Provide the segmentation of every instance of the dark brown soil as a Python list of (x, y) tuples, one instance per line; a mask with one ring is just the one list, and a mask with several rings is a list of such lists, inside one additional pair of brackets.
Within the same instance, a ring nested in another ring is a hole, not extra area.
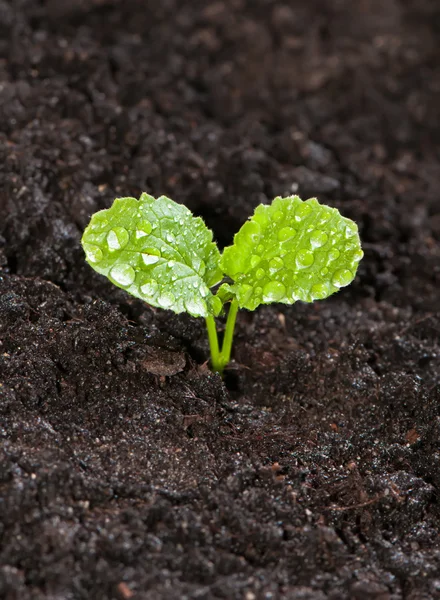
[[(435, 0), (159, 0), (0, 0), (0, 597), (9, 600), (129, 599), (346, 600), (427, 600), (440, 598), (440, 363), (440, 4)], [(142, 190), (171, 196), (204, 217), (221, 245), (226, 244), (257, 204), (296, 190), (304, 197), (315, 195), (358, 222), (366, 254), (355, 283), (327, 301), (288, 307), (275, 305), (239, 315), (233, 363), (224, 382), (207, 369), (208, 349), (203, 322), (150, 308), (115, 288), (86, 265), (78, 240), (91, 214), (121, 195), (138, 195)]]

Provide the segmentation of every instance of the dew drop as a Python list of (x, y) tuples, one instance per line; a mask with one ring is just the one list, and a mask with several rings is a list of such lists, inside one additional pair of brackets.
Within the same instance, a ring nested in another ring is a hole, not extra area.
[(363, 258), (364, 254), (365, 253), (361, 250), (357, 250), (353, 253), (352, 258), (354, 262), (358, 262)]
[(109, 223), (107, 219), (100, 219), (95, 215), (92, 222), (90, 226), (90, 229), (97, 232), (101, 231), (107, 227)]
[(281, 221), (283, 218), (284, 217), (283, 212), (279, 211), (276, 211), (273, 215), (273, 220), (277, 222)]
[(308, 204), (304, 203), (303, 203), (296, 209), (295, 214), (295, 219), (296, 221), (300, 221), (306, 217), (311, 211), (312, 210), (310, 206)]
[(199, 298), (195, 297), (184, 301), (184, 306), (188, 313), (194, 316), (202, 316), (206, 315), (207, 311), (207, 306), (205, 301)]
[(158, 290), (158, 286), (157, 282), (153, 280), (142, 285), (140, 289), (142, 293), (143, 294), (148, 297), (151, 298), (155, 297), (156, 294)]
[(251, 298), (254, 292), (253, 288), (251, 285), (247, 284), (241, 284), (240, 286), (239, 295), (239, 299), (242, 304), (247, 303)]
[(300, 299), (298, 295), (297, 295), (293, 289), (290, 289), (288, 293), (288, 298), (290, 303), (293, 303)]
[(173, 243), (175, 242), (175, 238), (172, 234), (168, 232), (166, 235), (166, 239), (169, 243)]
[(139, 239), (148, 235), (147, 233), (141, 230), (136, 230), (136, 234), (135, 235), (136, 239)]
[(261, 228), (258, 222), (252, 220), (245, 223), (242, 228), (240, 233), (245, 239), (253, 244), (258, 244), (261, 236)]
[(321, 276), (325, 277), (328, 273), (328, 268), (324, 267), (320, 272)]
[(85, 243), (84, 246), (84, 250), (86, 254), (87, 259), (91, 262), (93, 263), (97, 263), (101, 261), (103, 257), (103, 254), (101, 249), (97, 246), (93, 244), (89, 244)]
[(339, 250), (338, 250), (334, 248), (329, 251), (327, 256), (328, 260), (328, 262), (332, 262), (339, 258), (340, 254)]
[(348, 285), (352, 281), (353, 277), (352, 272), (347, 269), (343, 269), (335, 272), (332, 279), (332, 282), (335, 287), (340, 288)]
[(310, 238), (310, 242), (312, 246), (313, 249), (322, 247), (323, 246), (327, 243), (328, 239), (328, 235), (322, 231), (316, 230), (311, 234)]
[(274, 257), (270, 262), (269, 265), (271, 270), (276, 271), (277, 271), (284, 267), (284, 263), (282, 259), (278, 257)]
[(296, 230), (291, 227), (283, 227), (278, 233), (278, 240), (282, 242), (286, 241), (292, 238), (296, 235)]
[(202, 284), (199, 287), (199, 291), (202, 296), (205, 297), (209, 294), (209, 290), (206, 285)]
[(149, 221), (145, 220), (142, 220), (138, 225), (139, 229), (146, 235), (150, 234), (152, 230), (152, 225)]
[(206, 271), (206, 266), (204, 262), (202, 260), (201, 262), (197, 272), (202, 278), (205, 273)]
[(259, 280), (265, 277), (265, 273), (264, 269), (260, 268), (256, 270), (255, 276), (257, 280)]
[(254, 294), (257, 296), (261, 296), (263, 291), (261, 287), (256, 287), (254, 290)]
[(319, 283), (321, 284), (317, 284), (313, 285), (310, 291), (313, 300), (314, 299), (322, 299), (326, 298), (329, 294), (329, 291), (328, 284), (324, 283)]
[(263, 300), (266, 302), (275, 302), (280, 300), (285, 297), (286, 289), (284, 285), (281, 282), (273, 281), (268, 283), (264, 286), (263, 293)]
[(107, 235), (107, 243), (110, 251), (118, 250), (124, 248), (127, 244), (129, 240), (129, 236), (128, 232), (125, 228), (121, 227), (115, 227), (109, 231)]
[(345, 236), (347, 239), (356, 235), (357, 231), (357, 229), (356, 224), (348, 222), (345, 229)]
[(255, 268), (261, 261), (261, 257), (260, 256), (255, 254), (255, 255), (252, 256), (250, 260), (250, 264), (251, 268)]
[(325, 224), (329, 221), (331, 217), (331, 213), (330, 213), (326, 211), (321, 213), (318, 223), (321, 226)]
[(314, 262), (314, 255), (312, 251), (303, 249), (299, 251), (296, 257), (295, 261), (298, 268), (306, 268), (311, 266)]
[(118, 284), (125, 287), (130, 285), (134, 282), (135, 278), (135, 271), (130, 265), (122, 264), (118, 264), (111, 269), (110, 274), (111, 278)]
[(152, 254), (141, 253), (143, 254), (141, 254), (143, 262), (147, 266), (149, 266), (154, 264), (158, 262), (160, 257), (156, 255)]
[(257, 249), (256, 249), (259, 254), (262, 254), (264, 251), (264, 246), (260, 244), (260, 245), (257, 246)]
[(157, 302), (161, 307), (166, 309), (173, 305), (175, 301), (175, 295), (170, 292), (164, 292), (157, 298)]

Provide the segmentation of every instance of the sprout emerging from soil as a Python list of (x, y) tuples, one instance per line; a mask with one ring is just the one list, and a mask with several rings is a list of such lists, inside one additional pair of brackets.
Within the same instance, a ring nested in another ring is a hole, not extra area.
[[(230, 360), (236, 318), (239, 307), (254, 311), (261, 304), (307, 302), (324, 299), (351, 283), (363, 254), (356, 224), (343, 216), (335, 209), (321, 204), (314, 198), (304, 201), (297, 196), (275, 198), (271, 205), (260, 205), (235, 236), (233, 244), (220, 253), (211, 233), (200, 217), (194, 217), (188, 209), (164, 196), (157, 199), (144, 193), (139, 200), (129, 197), (116, 199), (111, 207), (94, 214), (82, 237), (82, 244), (89, 264), (118, 287), (154, 306), (205, 318), (210, 346), (212, 368), (221, 374)], [(230, 304), (222, 344), (220, 348), (215, 320), (222, 312), (226, 304)]]

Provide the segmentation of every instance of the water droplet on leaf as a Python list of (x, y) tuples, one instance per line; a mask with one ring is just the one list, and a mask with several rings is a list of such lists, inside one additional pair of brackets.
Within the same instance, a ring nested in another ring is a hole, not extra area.
[(282, 259), (278, 257), (274, 257), (270, 262), (269, 265), (271, 270), (276, 271), (277, 271), (284, 267), (284, 263)]
[(124, 248), (127, 244), (129, 240), (129, 236), (128, 232), (125, 228), (121, 227), (115, 227), (109, 231), (107, 235), (107, 243), (110, 251), (118, 250)]
[(364, 256), (364, 252), (361, 250), (356, 250), (352, 255), (352, 260), (355, 262), (359, 262), (363, 257)]
[(205, 297), (209, 294), (209, 290), (206, 285), (202, 284), (199, 287), (199, 291), (201, 295)]
[(265, 274), (265, 273), (264, 269), (260, 268), (256, 271), (255, 275), (256, 279), (260, 280), (260, 279), (264, 278)]
[(329, 291), (328, 284), (324, 283), (319, 283), (321, 284), (317, 284), (313, 285), (310, 291), (311, 293), (312, 299), (323, 299), (327, 297), (329, 295)]
[(339, 258), (340, 254), (339, 250), (335, 249), (331, 249), (333, 250), (330, 250), (327, 256), (328, 258), (328, 262), (332, 262)]
[(352, 281), (353, 277), (352, 272), (347, 269), (342, 269), (335, 272), (333, 276), (332, 281), (333, 285), (338, 288), (346, 286)]
[(261, 261), (261, 257), (260, 256), (255, 254), (251, 257), (250, 264), (251, 268), (255, 268)]
[(204, 316), (207, 312), (207, 306), (205, 301), (201, 299), (196, 297), (197, 298), (191, 298), (184, 301), (185, 308), (190, 315), (197, 316)]
[(85, 243), (83, 247), (86, 254), (88, 260), (93, 263), (97, 263), (101, 261), (103, 257), (103, 255), (102, 251), (98, 246), (91, 244), (87, 244)]
[(157, 298), (157, 302), (161, 307), (166, 309), (173, 305), (175, 301), (175, 295), (170, 292), (164, 292)]
[(140, 289), (143, 294), (148, 297), (151, 298), (155, 297), (156, 294), (158, 290), (158, 286), (157, 282), (153, 280), (142, 285)]
[(97, 214), (95, 214), (92, 221), (90, 225), (90, 229), (97, 232), (101, 231), (107, 227), (109, 223), (107, 219), (102, 219), (97, 216)]
[(141, 254), (142, 258), (142, 259), (145, 265), (148, 266), (152, 265), (158, 262), (160, 257), (159, 256), (150, 254), (143, 253)]
[(297, 255), (295, 260), (297, 267), (302, 268), (306, 268), (311, 266), (314, 262), (314, 255), (312, 251), (303, 249), (299, 251)]
[(138, 225), (139, 229), (143, 231), (146, 235), (147, 234), (151, 233), (152, 229), (152, 225), (149, 221), (145, 220), (142, 220)]
[(356, 235), (357, 231), (357, 228), (355, 224), (350, 222), (348, 222), (345, 229), (345, 236), (347, 239)]
[(278, 237), (279, 241), (283, 242), (288, 240), (292, 238), (296, 235), (296, 230), (291, 227), (283, 227), (278, 233)]
[(310, 241), (313, 249), (318, 248), (319, 248), (326, 244), (328, 240), (328, 235), (322, 231), (316, 230), (311, 234), (310, 239)]
[(197, 271), (202, 278), (206, 271), (206, 266), (204, 262), (202, 260)]
[(312, 209), (308, 204), (304, 203), (299, 206), (298, 207), (295, 212), (295, 220), (300, 221), (306, 217), (311, 211)]
[(133, 268), (129, 265), (123, 264), (119, 264), (111, 268), (110, 275), (113, 280), (120, 285), (125, 287), (130, 285), (134, 282), (135, 278), (135, 272)]
[(284, 285), (280, 282), (273, 281), (268, 283), (264, 286), (263, 293), (263, 300), (266, 302), (275, 302), (280, 300), (284, 298), (286, 293), (286, 289)]
[(247, 221), (243, 226), (240, 232), (240, 236), (247, 240), (253, 244), (257, 244), (259, 242), (261, 235), (261, 228), (259, 224), (255, 221)]
[(331, 217), (331, 213), (324, 211), (323, 213), (322, 211), (320, 218), (318, 222), (319, 226), (321, 226), (325, 224), (329, 221)]
[(299, 298), (295, 292), (298, 290), (291, 289), (290, 291), (289, 289), (288, 296), (289, 302), (292, 303), (293, 303), (300, 299)]

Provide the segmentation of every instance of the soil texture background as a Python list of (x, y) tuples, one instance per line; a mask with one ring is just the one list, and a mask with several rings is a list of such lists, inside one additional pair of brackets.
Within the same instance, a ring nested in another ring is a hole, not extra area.
[[(433, 0), (69, 0), (0, 0), (0, 597), (9, 600), (210, 600), (428, 600), (440, 598), (440, 313), (440, 4)], [(139, 196), (141, 191), (173, 198), (204, 218), (221, 246), (227, 245), (256, 205), (280, 195), (316, 196), (358, 223), (365, 253), (354, 284), (327, 300), (313, 304), (273, 305), (239, 314), (233, 361), (223, 381), (205, 366), (209, 353), (203, 321), (151, 308), (112, 286), (85, 263), (79, 237), (93, 212), (108, 207), (116, 196)]]

